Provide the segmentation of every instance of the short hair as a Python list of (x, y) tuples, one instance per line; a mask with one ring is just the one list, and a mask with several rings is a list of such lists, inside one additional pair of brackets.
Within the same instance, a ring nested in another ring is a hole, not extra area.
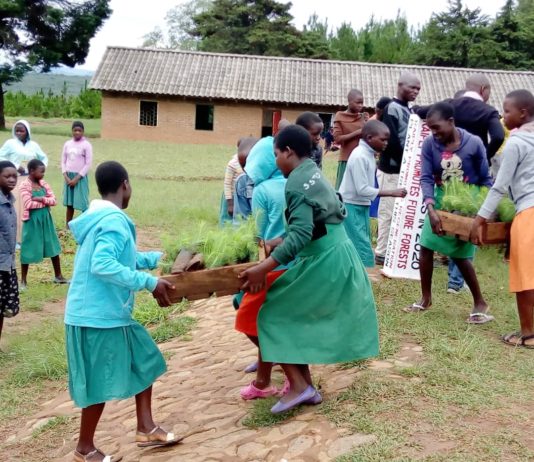
[(313, 124), (319, 123), (324, 124), (323, 120), (321, 119), (319, 115), (313, 112), (307, 111), (300, 114), (297, 118), (295, 124), (305, 128), (306, 129), (310, 129)]
[(248, 154), (254, 145), (258, 142), (258, 138), (254, 137), (244, 137), (239, 140), (237, 148), (239, 155), (239, 153), (248, 155)]
[(306, 131), (301, 125), (289, 125), (278, 133), (275, 139), (275, 147), (283, 151), (286, 147), (293, 150), (299, 158), (311, 157), (312, 141), (307, 129)]
[(31, 172), (41, 167), (45, 167), (45, 165), (41, 160), (37, 159), (33, 159), (29, 161), (27, 165), (28, 172)]
[(444, 102), (438, 102), (431, 106), (427, 113), (427, 119), (434, 115), (438, 116), (441, 120), (447, 120), (454, 117), (454, 107), (450, 103), (442, 101)]
[(95, 178), (99, 193), (103, 196), (117, 192), (123, 183), (129, 179), (127, 170), (119, 163), (115, 161), (107, 161), (98, 166), (95, 172)]
[(82, 121), (73, 121), (71, 129), (73, 130), (75, 128), (82, 128), (80, 129), (85, 130), (84, 125)]
[(16, 169), (16, 167), (12, 162), (8, 161), (0, 161), (0, 174), (4, 169), (8, 168), (12, 168)]
[(373, 136), (377, 135), (386, 131), (389, 132), (388, 126), (384, 123), (378, 120), (370, 120), (362, 127), (362, 138), (364, 139), (368, 136)]
[(534, 95), (530, 91), (523, 89), (518, 89), (520, 90), (515, 90), (511, 92), (506, 95), (506, 99), (512, 99), (518, 109), (526, 109), (526, 110), (530, 116), (534, 116)]
[(378, 100), (376, 104), (376, 108), (383, 110), (392, 100), (392, 98), (385, 96), (383, 96)]
[(347, 98), (350, 102), (350, 100), (356, 97), (362, 97), (363, 99), (363, 93), (361, 90), (357, 89), (351, 89), (348, 94), (347, 97)]

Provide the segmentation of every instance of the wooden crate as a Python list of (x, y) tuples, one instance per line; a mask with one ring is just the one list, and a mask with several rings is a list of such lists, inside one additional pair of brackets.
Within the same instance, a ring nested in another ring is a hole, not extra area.
[(242, 282), (238, 277), (241, 272), (253, 266), (258, 264), (258, 262), (252, 262), (250, 263), (238, 264), (218, 268), (195, 271), (163, 276), (163, 278), (174, 284), (175, 288), (170, 295), (172, 303), (178, 303), (184, 298), (191, 300), (196, 300), (208, 298), (214, 294), (220, 296), (236, 294), (240, 289)]
[[(459, 215), (442, 211), (436, 211), (441, 218), (442, 228), (446, 235), (454, 236), (459, 239), (465, 241), (469, 241), (470, 233), (474, 218)], [(511, 223), (497, 222), (489, 222), (482, 226), (480, 238), (483, 244), (502, 244), (509, 241)]]

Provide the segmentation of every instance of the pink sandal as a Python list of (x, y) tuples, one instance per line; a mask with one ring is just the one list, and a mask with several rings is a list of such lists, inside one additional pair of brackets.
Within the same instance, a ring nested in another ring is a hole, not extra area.
[(242, 388), (240, 392), (240, 396), (245, 400), (250, 400), (260, 398), (266, 398), (272, 396), (279, 396), (279, 390), (274, 386), (270, 386), (264, 389), (258, 389), (254, 384), (254, 380), (250, 384)]

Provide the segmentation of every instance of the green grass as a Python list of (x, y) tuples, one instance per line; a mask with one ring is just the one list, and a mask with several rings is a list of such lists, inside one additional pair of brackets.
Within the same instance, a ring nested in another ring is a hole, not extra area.
[[(11, 126), (18, 120), (22, 118), (30, 122), (32, 135), (52, 135), (70, 137), (72, 133), (72, 123), (74, 119), (71, 120), (55, 118), (25, 117), (6, 117), (6, 123), (9, 134), (11, 132)], [(101, 126), (101, 119), (75, 119), (80, 120), (84, 123), (86, 137), (91, 138), (96, 138), (100, 136)]]
[(52, 432), (52, 431), (56, 432), (60, 431), (61, 428), (66, 426), (70, 422), (72, 418), (65, 416), (57, 416), (52, 418), (47, 422), (43, 425), (36, 428), (32, 433), (32, 438), (38, 438), (45, 433)]
[(252, 406), (247, 416), (242, 420), (242, 424), (247, 427), (254, 429), (264, 427), (271, 427), (286, 421), (297, 414), (300, 410), (296, 408), (287, 412), (279, 414), (273, 414), (269, 411), (275, 403), (280, 399), (276, 397), (271, 397), (266, 399), (258, 399), (253, 401)]

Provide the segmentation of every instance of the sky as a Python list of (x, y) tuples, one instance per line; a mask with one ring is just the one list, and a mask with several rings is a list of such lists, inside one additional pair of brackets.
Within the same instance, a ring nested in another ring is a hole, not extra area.
[[(345, 22), (349, 22), (357, 29), (365, 25), (372, 15), (377, 19), (393, 19), (399, 10), (406, 16), (410, 25), (416, 27), (425, 23), (433, 13), (445, 10), (447, 6), (447, 0), (373, 0), (369, 1), (355, 0), (293, 0), (291, 12), (295, 19), (294, 23), (298, 28), (302, 27), (313, 13), (317, 13), (320, 19), (328, 19), (329, 26), (334, 28)], [(107, 46), (140, 46), (143, 41), (142, 37), (157, 26), (165, 26), (164, 18), (168, 10), (183, 2), (179, 0), (152, 0), (148, 1), (122, 0), (111, 0), (110, 5), (114, 12), (91, 42), (90, 51), (85, 64), (77, 67), (82, 69), (96, 70)], [(480, 7), (485, 15), (495, 16), (506, 0), (463, 0), (464, 5), (470, 8)]]

